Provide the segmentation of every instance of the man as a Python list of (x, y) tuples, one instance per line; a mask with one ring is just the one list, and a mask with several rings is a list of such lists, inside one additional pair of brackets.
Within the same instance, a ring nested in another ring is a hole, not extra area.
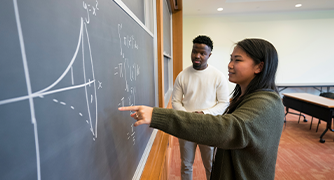
[[(227, 80), (221, 72), (212, 66), (207, 64), (207, 62), (211, 54), (213, 47), (213, 43), (209, 37), (200, 35), (193, 40), (193, 46), (191, 54), (191, 58), (193, 65), (180, 72), (175, 81), (172, 96), (172, 103), (173, 109), (197, 113), (217, 115), (219, 114), (223, 114), (229, 103), (229, 97)], [(202, 145), (192, 142), (179, 139), (181, 158), (181, 180), (192, 180), (192, 168), (195, 156), (196, 149), (198, 144), (200, 150), (202, 159), (205, 168), (207, 180), (209, 180), (212, 166), (213, 151), (213, 147)]]

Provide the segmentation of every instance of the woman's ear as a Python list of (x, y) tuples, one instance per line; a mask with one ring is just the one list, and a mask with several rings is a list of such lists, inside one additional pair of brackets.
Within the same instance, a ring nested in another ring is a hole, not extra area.
[(258, 73), (262, 72), (264, 64), (264, 62), (260, 62), (257, 66), (257, 69), (255, 70), (255, 74), (260, 74)]

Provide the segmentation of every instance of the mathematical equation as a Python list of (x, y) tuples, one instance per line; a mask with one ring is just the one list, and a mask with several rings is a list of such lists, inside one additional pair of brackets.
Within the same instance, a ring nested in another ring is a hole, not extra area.
[(95, 16), (96, 16), (96, 13), (99, 9), (98, 5), (98, 1), (96, 0), (95, 3), (96, 4), (92, 6), (91, 4), (88, 4), (83, 1), (83, 7), (87, 12), (87, 18), (86, 16), (85, 20), (88, 25), (90, 21), (90, 13)]
[[(118, 24), (118, 34), (120, 50), (120, 56), (123, 62), (119, 62), (114, 68), (114, 75), (124, 80), (124, 86), (118, 86), (120, 87), (124, 87), (124, 91), (126, 95), (121, 98), (119, 103), (118, 104), (119, 107), (129, 106), (133, 106), (136, 105), (136, 88), (135, 83), (129, 83), (131, 82), (135, 82), (140, 74), (140, 65), (135, 62), (134, 63), (135, 59), (129, 59), (129, 57), (125, 54), (124, 49), (128, 49), (133, 52), (139, 50), (139, 46), (134, 36), (132, 35), (123, 35), (122, 32), (122, 24)], [(133, 127), (133, 123), (132, 123), (130, 128), (131, 130), (126, 134), (128, 140), (132, 139), (133, 145), (135, 144), (135, 132)], [(130, 114), (134, 113), (135, 112), (130, 112)]]
[(138, 50), (139, 48), (136, 41), (133, 36), (134, 35), (128, 36), (130, 35), (123, 36), (121, 35), (122, 25), (123, 24), (118, 24), (118, 33), (120, 44), (120, 54), (124, 59), (123, 46), (123, 45), (128, 48), (136, 49)]

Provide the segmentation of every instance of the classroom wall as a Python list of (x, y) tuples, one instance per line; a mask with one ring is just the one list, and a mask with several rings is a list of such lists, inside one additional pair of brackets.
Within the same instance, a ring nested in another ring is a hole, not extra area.
[[(263, 38), (271, 42), (277, 49), (279, 56), (279, 66), (276, 81), (278, 83), (334, 83), (334, 44), (334, 10), (328, 10), (324, 11), (318, 11), (286, 13), (248, 14), (216, 16), (183, 16), (183, 69), (192, 65), (190, 57), (193, 38), (200, 34), (204, 34), (210, 36), (214, 43), (212, 54), (209, 60), (209, 64), (213, 65), (223, 72), (227, 77), (227, 65), (235, 43), (245, 38)], [(318, 95), (319, 91), (313, 88), (300, 88), (298, 89), (287, 89), (282, 92), (306, 92)], [(231, 92), (235, 85), (230, 83), (229, 88)]]

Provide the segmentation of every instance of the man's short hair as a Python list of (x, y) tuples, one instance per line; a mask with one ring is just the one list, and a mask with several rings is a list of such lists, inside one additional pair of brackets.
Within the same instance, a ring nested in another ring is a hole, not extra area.
[(193, 44), (197, 43), (200, 44), (204, 44), (211, 48), (211, 52), (213, 49), (213, 43), (211, 39), (207, 36), (203, 35), (201, 35), (197, 36), (194, 40), (193, 38)]

